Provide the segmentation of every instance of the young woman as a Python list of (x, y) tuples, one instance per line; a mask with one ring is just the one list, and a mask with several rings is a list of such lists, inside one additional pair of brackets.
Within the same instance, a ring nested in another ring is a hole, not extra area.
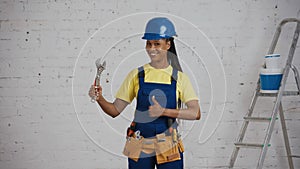
[[(184, 149), (180, 137), (177, 133), (177, 124), (176, 119), (195, 120), (199, 120), (201, 115), (198, 100), (190, 81), (187, 75), (182, 72), (178, 59), (175, 47), (174, 38), (176, 34), (173, 23), (168, 19), (163, 17), (157, 17), (148, 21), (144, 35), (142, 39), (146, 40), (146, 50), (151, 62), (131, 71), (126, 78), (116, 94), (116, 98), (113, 103), (107, 101), (102, 95), (102, 90), (101, 86), (91, 86), (89, 93), (90, 97), (96, 96), (96, 100), (104, 112), (112, 117), (117, 117), (135, 97), (137, 100), (137, 105), (133, 120), (130, 126), (127, 130), (127, 141), (123, 152), (128, 158), (129, 169), (154, 169), (155, 165), (159, 169), (183, 169), (183, 153)], [(182, 110), (179, 106), (182, 101), (188, 107)]]

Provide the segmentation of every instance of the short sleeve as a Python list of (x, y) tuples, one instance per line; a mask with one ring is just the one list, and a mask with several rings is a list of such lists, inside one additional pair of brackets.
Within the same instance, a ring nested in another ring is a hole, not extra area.
[(136, 92), (135, 87), (136, 89), (137, 75), (138, 71), (136, 68), (129, 73), (123, 82), (116, 94), (116, 98), (118, 98), (125, 101), (129, 103), (133, 102), (132, 101), (136, 96)]
[(180, 97), (181, 101), (185, 103), (192, 100), (199, 100), (199, 99), (196, 94), (192, 85), (189, 78), (186, 74), (182, 73), (181, 86)]

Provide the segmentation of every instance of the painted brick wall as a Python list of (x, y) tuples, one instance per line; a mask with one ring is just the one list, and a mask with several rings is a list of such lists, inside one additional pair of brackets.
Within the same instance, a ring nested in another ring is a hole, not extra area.
[[(147, 20), (154, 16), (167, 16), (174, 22), (179, 36), (176, 41), (179, 56), (185, 72), (189, 75), (199, 97), (203, 118), (198, 122), (185, 121), (181, 124), (185, 146), (185, 166), (192, 169), (205, 168), (227, 168), (235, 139), (242, 123), (242, 119), (249, 106), (264, 56), (267, 52), (277, 25), (283, 19), (289, 17), (300, 18), (300, 0), (244, 0), (236, 1), (232, 0), (220, 1), (215, 0), (191, 1), (170, 0), (166, 1), (115, 1), (103, 0), (99, 1), (87, 0), (81, 1), (43, 0), (0, 0), (0, 7), (0, 162), (0, 168), (7, 169), (58, 168), (63, 169), (73, 168), (80, 169), (117, 168), (126, 168), (127, 160), (121, 153), (124, 142), (125, 129), (132, 118), (135, 102), (129, 105), (120, 117), (112, 119), (105, 115), (97, 105), (91, 103), (87, 93), (95, 74), (94, 61), (100, 57), (107, 61), (107, 69), (101, 78), (105, 97), (111, 101), (122, 81), (130, 70), (148, 61), (144, 48), (144, 42), (140, 38)], [(300, 97), (289, 97), (284, 99), (283, 103), (292, 151), (296, 155), (300, 155), (300, 122)], [(284, 169), (288, 167), (280, 125), (278, 121), (275, 128), (265, 163), (265, 168)], [(295, 26), (289, 23), (284, 29), (275, 53), (280, 53), (284, 63)], [(235, 168), (255, 168), (255, 161), (258, 157), (259, 150), (242, 150)], [(266, 125), (258, 124), (250, 127), (250, 131), (246, 137), (251, 142), (263, 140)], [(273, 99), (260, 99), (256, 111), (261, 116), (267, 116), (272, 107)], [(299, 48), (298, 42), (294, 60), (295, 65), (300, 69)], [(288, 78), (287, 89), (295, 89), (294, 78)], [(294, 159), (295, 168), (300, 168), (300, 159)]]

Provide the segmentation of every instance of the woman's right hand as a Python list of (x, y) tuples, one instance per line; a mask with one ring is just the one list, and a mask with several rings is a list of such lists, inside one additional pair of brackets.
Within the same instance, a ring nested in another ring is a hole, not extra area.
[(128, 105), (128, 103), (120, 99), (116, 99), (113, 103), (106, 101), (104, 97), (102, 95), (102, 87), (100, 86), (91, 85), (90, 90), (89, 88), (89, 93), (88, 93), (92, 100), (92, 102), (97, 101), (97, 102), (105, 113), (109, 115), (114, 118), (114, 117), (118, 116), (123, 109)]
[(89, 92), (89, 96), (92, 97), (90, 98), (96, 101), (98, 101), (100, 97), (101, 94), (102, 96), (102, 87), (100, 86), (91, 85)]
[(106, 101), (104, 97), (102, 95), (102, 87), (100, 86), (91, 85), (91, 86), (89, 90), (89, 96), (91, 97), (92, 101), (97, 101), (97, 102), (105, 113), (114, 118), (115, 117), (117, 117), (125, 108), (129, 103), (128, 103), (125, 101), (117, 98), (113, 103)]

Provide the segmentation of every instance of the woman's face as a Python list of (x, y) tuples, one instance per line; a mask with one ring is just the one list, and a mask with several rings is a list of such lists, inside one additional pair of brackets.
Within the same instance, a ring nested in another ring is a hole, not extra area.
[(167, 52), (170, 47), (170, 41), (166, 41), (165, 39), (161, 39), (157, 40), (147, 40), (146, 45), (146, 50), (152, 62), (159, 61), (164, 60), (162, 59), (167, 59)]

